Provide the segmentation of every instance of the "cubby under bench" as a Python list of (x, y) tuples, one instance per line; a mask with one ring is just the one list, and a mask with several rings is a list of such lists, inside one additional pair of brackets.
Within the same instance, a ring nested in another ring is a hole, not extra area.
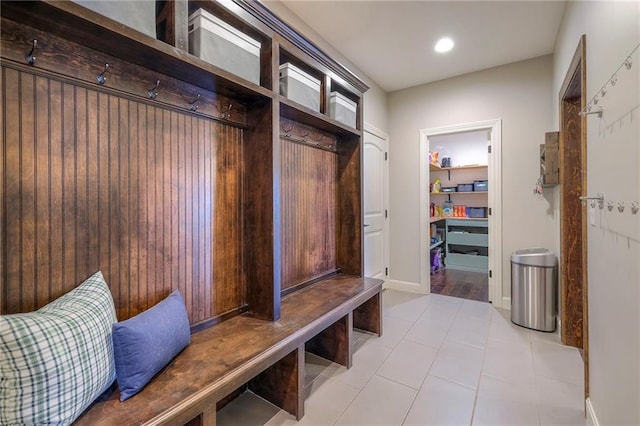
[(81, 425), (129, 425), (133, 424), (216, 425), (216, 407), (230, 395), (245, 387), (300, 419), (304, 416), (305, 350), (350, 368), (352, 363), (352, 334), (354, 328), (382, 335), (382, 281), (339, 274), (333, 277), (317, 282), (283, 297), (281, 304), (281, 318), (274, 322), (257, 319), (247, 312), (193, 334), (189, 345), (138, 394), (124, 402), (120, 401), (117, 389), (92, 405), (74, 424)]

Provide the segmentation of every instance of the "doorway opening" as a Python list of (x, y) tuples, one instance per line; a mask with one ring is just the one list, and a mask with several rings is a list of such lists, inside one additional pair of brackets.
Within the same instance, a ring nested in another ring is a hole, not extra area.
[[(433, 285), (434, 291), (451, 295), (492, 302), (496, 307), (502, 307), (501, 184), (501, 119), (420, 130), (420, 187), (421, 293), (430, 293)], [(443, 259), (445, 269), (432, 276), (434, 262), (439, 263)], [(438, 159), (429, 161), (429, 152), (440, 150)], [(479, 137), (482, 142), (473, 148), (467, 143)], [(457, 290), (451, 283), (459, 283)], [(456, 142), (446, 144), (447, 140)]]

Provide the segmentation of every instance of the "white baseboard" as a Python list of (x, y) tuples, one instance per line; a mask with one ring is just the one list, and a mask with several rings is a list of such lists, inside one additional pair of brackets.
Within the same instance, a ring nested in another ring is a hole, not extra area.
[(386, 288), (401, 291), (420, 294), (427, 294), (421, 287), (419, 283), (410, 282), (395, 280), (388, 280), (386, 283)]
[(511, 309), (511, 298), (509, 297), (503, 297), (502, 300), (502, 304), (501, 308), (509, 310)]
[(592, 426), (599, 426), (599, 424), (592, 404), (590, 398), (587, 398), (585, 402), (586, 411), (586, 415), (587, 425)]

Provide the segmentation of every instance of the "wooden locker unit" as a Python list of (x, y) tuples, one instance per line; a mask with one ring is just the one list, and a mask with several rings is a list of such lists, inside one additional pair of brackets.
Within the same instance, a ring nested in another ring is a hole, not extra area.
[[(114, 295), (119, 320), (126, 319), (152, 306), (177, 287), (184, 294), (192, 327), (205, 327), (248, 310), (261, 319), (278, 320), (282, 295), (337, 274), (362, 276), (362, 96), (368, 88), (362, 81), (276, 17), (260, 3), (240, 0), (229, 1), (163, 1), (157, 9), (158, 39), (154, 39), (71, 2), (46, 1), (2, 3), (2, 99), (6, 117), (3, 146), (2, 239), (0, 270), (3, 297), (0, 312), (6, 314), (35, 310), (73, 288), (98, 269), (103, 271)], [(260, 86), (245, 80), (187, 53), (188, 14), (201, 7), (262, 42)], [(322, 79), (320, 112), (315, 112), (279, 94), (278, 66), (290, 60)], [(328, 94), (336, 86), (358, 103), (356, 129), (329, 118)], [(38, 42), (33, 67), (24, 60), (35, 38)], [(105, 85), (95, 82), (108, 62)], [(147, 94), (159, 79), (156, 100)]]

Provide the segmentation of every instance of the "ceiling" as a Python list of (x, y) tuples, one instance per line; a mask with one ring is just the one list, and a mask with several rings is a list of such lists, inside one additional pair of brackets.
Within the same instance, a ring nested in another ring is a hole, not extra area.
[[(393, 91), (552, 53), (565, 6), (565, 1), (383, 1), (375, 0), (355, 1), (281, 0), (281, 2), (387, 92)], [(433, 48), (437, 40), (444, 36), (451, 37), (455, 43), (454, 49), (446, 54), (437, 54)]]

